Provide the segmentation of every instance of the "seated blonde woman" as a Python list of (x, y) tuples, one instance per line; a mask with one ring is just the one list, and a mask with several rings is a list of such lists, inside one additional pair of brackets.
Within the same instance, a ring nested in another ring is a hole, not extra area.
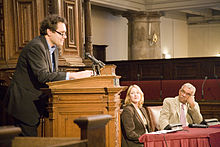
[(139, 142), (138, 138), (142, 135), (151, 131), (150, 128), (151, 128), (150, 125), (149, 119), (145, 108), (143, 107), (142, 106), (144, 102), (144, 95), (142, 91), (139, 86), (135, 85), (131, 85), (128, 90), (127, 93), (125, 101), (125, 105), (123, 109), (123, 111), (121, 115), (121, 119), (122, 139), (122, 147), (143, 147), (144, 145)]

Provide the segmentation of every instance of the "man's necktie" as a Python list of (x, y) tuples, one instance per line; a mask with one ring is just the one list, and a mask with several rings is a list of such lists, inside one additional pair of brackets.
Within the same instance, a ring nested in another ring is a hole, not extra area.
[(183, 127), (187, 126), (186, 125), (186, 118), (184, 108), (184, 104), (181, 104), (180, 117), (180, 121)]
[(52, 71), (55, 72), (56, 71), (55, 67), (56, 69), (55, 65), (55, 61), (54, 52), (52, 55)]

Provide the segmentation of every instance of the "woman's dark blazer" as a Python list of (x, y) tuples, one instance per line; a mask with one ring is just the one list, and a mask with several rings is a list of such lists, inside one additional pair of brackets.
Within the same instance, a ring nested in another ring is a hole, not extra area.
[(144, 107), (140, 108), (140, 110), (146, 119), (148, 124), (149, 125), (145, 126), (141, 118), (135, 108), (132, 104), (128, 104), (128, 105), (124, 107), (121, 115), (121, 119), (122, 137), (122, 147), (142, 147), (143, 145), (144, 144), (140, 144), (138, 138), (142, 135), (144, 134), (146, 129), (150, 132), (151, 132), (151, 129), (149, 119), (145, 108)]
[[(61, 80), (63, 80), (67, 77), (65, 72), (58, 72), (58, 49), (55, 49), (54, 53), (55, 65), (55, 72), (52, 72), (52, 67), (50, 55), (47, 42), (45, 36), (38, 36), (28, 43), (22, 50), (20, 54), (12, 80), (6, 95), (5, 101), (7, 106), (8, 113), (17, 119), (29, 125), (36, 125), (39, 121), (40, 114), (39, 113), (39, 108), (34, 104), (40, 99), (39, 98), (42, 94), (40, 88), (47, 87), (46, 82)], [(39, 103), (35, 104), (41, 105), (40, 107), (45, 104)]]

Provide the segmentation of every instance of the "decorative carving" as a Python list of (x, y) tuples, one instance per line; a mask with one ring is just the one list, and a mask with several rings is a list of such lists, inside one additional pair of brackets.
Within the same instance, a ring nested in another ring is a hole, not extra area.
[(36, 13), (37, 15), (36, 9), (37, 9), (36, 5), (35, 0), (23, 1), (19, 0), (15, 0), (14, 3), (14, 23), (15, 31), (16, 45), (16, 52), (17, 52), (22, 49), (25, 45), (37, 35), (38, 29), (37, 18)]
[(53, 0), (48, 0), (44, 2), (46, 3), (45, 7), (46, 5), (47, 15), (55, 13), (54, 8), (54, 4), (53, 6), (54, 2)]
[(79, 51), (79, 42), (78, 33), (79, 35), (78, 25), (79, 21), (77, 20), (78, 18), (78, 9), (77, 2), (79, 1), (75, 0), (77, 1), (64, 1), (64, 11), (68, 24), (67, 28), (68, 32), (68, 33), (64, 50), (64, 52), (73, 52), (73, 51), (77, 52), (78, 49)]
[(67, 25), (67, 38), (65, 41), (63, 48), (60, 49), (59, 66), (75, 66), (73, 65), (81, 66), (85, 66), (82, 62), (82, 49), (83, 51), (82, 42), (83, 42), (82, 35), (82, 1), (80, 0), (62, 0), (58, 1), (52, 3), (50, 0), (47, 4), (48, 4), (48, 13), (54, 12), (53, 13), (59, 14), (67, 19), (68, 24)]

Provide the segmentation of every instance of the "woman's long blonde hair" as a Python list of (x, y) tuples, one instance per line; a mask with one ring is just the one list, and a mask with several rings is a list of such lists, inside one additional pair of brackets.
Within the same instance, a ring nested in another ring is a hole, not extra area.
[(131, 89), (134, 88), (138, 89), (139, 93), (140, 91), (141, 97), (141, 98), (139, 102), (138, 101), (138, 106), (140, 109), (143, 105), (144, 101), (144, 95), (141, 89), (138, 85), (130, 85), (130, 86), (127, 92), (125, 100), (125, 105), (131, 104), (131, 100), (130, 95)]

